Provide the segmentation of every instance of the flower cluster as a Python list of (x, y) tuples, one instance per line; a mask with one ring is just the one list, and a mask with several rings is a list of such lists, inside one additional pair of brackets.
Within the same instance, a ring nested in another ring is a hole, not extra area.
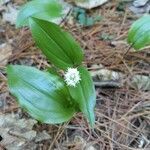
[(79, 72), (77, 69), (78, 68), (68, 68), (64, 76), (66, 84), (69, 86), (71, 86), (75, 87), (78, 82), (79, 84), (80, 79), (81, 80)]

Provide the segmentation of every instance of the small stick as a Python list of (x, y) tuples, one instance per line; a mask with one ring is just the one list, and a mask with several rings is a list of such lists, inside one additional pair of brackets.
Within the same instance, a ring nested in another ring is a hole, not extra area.
[(121, 88), (123, 85), (119, 82), (110, 80), (108, 81), (104, 81), (100, 82), (102, 81), (98, 82), (94, 82), (94, 85), (98, 87), (105, 88)]

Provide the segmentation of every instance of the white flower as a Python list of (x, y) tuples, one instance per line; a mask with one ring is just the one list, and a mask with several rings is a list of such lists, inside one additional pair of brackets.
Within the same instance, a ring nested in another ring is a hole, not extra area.
[(68, 68), (68, 69), (65, 74), (64, 76), (66, 84), (69, 86), (71, 86), (75, 87), (78, 82), (79, 84), (80, 79), (81, 80), (79, 72), (77, 69), (78, 68)]

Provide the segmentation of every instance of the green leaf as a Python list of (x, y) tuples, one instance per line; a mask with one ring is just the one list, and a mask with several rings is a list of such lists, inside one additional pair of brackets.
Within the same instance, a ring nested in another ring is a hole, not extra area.
[(80, 65), (83, 59), (83, 53), (81, 48), (80, 47), (69, 33), (62, 31), (60, 27), (57, 25), (53, 23), (38, 19), (34, 18), (31, 18), (29, 22), (30, 22), (30, 26), (32, 33), (34, 40), (35, 38), (36, 43), (38, 46), (50, 61), (51, 62), (56, 66), (59, 68), (63, 69), (67, 69), (69, 67)]
[(45, 20), (50, 21), (55, 18), (60, 17), (61, 17), (62, 9), (61, 5), (58, 1), (54, 0), (34, 0), (30, 2), (29, 2), (22, 7), (18, 15), (16, 25), (17, 27), (28, 26), (28, 19), (31, 17), (33, 17)]
[(8, 84), (11, 92), (17, 99), (20, 105), (34, 118), (42, 122), (47, 123), (55, 124), (56, 123), (61, 123), (70, 119), (73, 115), (75, 111), (67, 88), (64, 83), (60, 77), (50, 73), (46, 72), (39, 71), (38, 69), (31, 67), (15, 65), (15, 66), (11, 65), (7, 67), (8, 80)]
[(78, 68), (78, 70), (80, 73), (81, 79), (80, 83), (78, 83), (76, 87), (73, 87), (69, 86), (68, 88), (72, 97), (78, 104), (81, 111), (82, 111), (89, 121), (92, 128), (94, 125), (95, 120), (94, 109), (96, 101), (96, 97), (95, 90), (93, 83), (93, 82), (89, 73), (85, 68), (81, 66), (81, 67)]
[(137, 50), (139, 50), (144, 47), (150, 44), (150, 15), (145, 15), (139, 19), (138, 20), (134, 22), (129, 31), (128, 36), (128, 43), (129, 43)]

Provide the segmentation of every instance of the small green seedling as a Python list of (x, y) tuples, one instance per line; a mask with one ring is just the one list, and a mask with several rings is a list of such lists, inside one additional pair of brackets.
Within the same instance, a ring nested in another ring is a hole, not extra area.
[[(79, 45), (70, 34), (64, 31), (57, 25), (44, 18), (44, 19), (39, 18), (41, 15), (39, 10), (35, 10), (38, 12), (35, 17), (32, 8), (36, 8), (34, 4), (38, 1), (37, 6), (42, 5), (40, 6), (44, 8), (38, 8), (44, 10), (45, 10), (45, 4), (49, 1), (45, 0), (43, 1), (37, 0), (36, 2), (32, 1), (25, 5), (21, 11), (18, 17), (17, 24), (18, 27), (27, 25), (31, 30), (33, 38), (38, 46), (42, 51), (49, 61), (55, 66), (56, 70), (63, 70), (64, 73), (60, 74), (52, 69), (41, 71), (33, 67), (30, 67), (18, 65), (9, 65), (7, 68), (8, 84), (10, 91), (16, 98), (21, 107), (25, 109), (32, 117), (44, 123), (55, 124), (64, 122), (69, 120), (73, 117), (75, 113), (80, 111), (83, 112), (87, 119), (89, 120), (91, 127), (93, 127), (95, 122), (94, 109), (96, 101), (96, 97), (95, 90), (92, 79), (89, 73), (86, 68), (82, 66), (83, 56), (83, 51)], [(43, 16), (48, 16), (49, 12), (47, 15), (43, 12)], [(50, 7), (54, 6), (52, 2), (49, 6)], [(27, 11), (31, 9), (31, 11)]]
[(100, 21), (104, 18), (101, 16), (97, 16), (91, 17), (87, 15), (86, 10), (78, 7), (75, 7), (73, 11), (73, 15), (77, 21), (78, 23), (84, 27), (89, 27), (94, 25), (97, 21)]

